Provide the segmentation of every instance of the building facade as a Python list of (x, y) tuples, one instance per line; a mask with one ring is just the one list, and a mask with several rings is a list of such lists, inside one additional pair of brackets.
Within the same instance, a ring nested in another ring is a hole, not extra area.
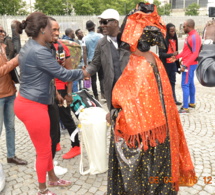
[(190, 5), (190, 4), (195, 3), (199, 4), (201, 8), (203, 8), (207, 7), (208, 1), (211, 1), (209, 0), (171, 0), (170, 4), (171, 2), (172, 4), (172, 9), (184, 9)]

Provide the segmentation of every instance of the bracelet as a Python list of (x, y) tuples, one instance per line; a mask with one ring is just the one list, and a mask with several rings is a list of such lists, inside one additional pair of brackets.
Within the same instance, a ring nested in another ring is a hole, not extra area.
[(68, 96), (72, 96), (72, 93), (67, 93)]

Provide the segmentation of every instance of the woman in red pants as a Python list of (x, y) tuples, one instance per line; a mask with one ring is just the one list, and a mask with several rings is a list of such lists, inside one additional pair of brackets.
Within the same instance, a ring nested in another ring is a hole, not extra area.
[(47, 189), (46, 184), (46, 177), (47, 171), (49, 178), (48, 185), (53, 187), (58, 186), (62, 187), (71, 185), (71, 182), (60, 179), (54, 174), (51, 149), (50, 126), (50, 121), (48, 113), (48, 106), (54, 103), (53, 95), (54, 89), (53, 79), (57, 78), (64, 81), (73, 81), (82, 79), (84, 75), (82, 70), (67, 70), (58, 64), (56, 60), (53, 56), (49, 47), (49, 44), (52, 40), (52, 33), (50, 20), (48, 16), (40, 12), (34, 12), (27, 17), (22, 23), (16, 21), (17, 32), (22, 33), (23, 28), (29, 37), (31, 37), (20, 51), (19, 58), (20, 73), (21, 75), (20, 90), (15, 102), (15, 113), (20, 120), (24, 123), (36, 150), (37, 157), (36, 162), (36, 167), (39, 185), (39, 190), (38, 195), (44, 194), (48, 195), (52, 195), (56, 194)]

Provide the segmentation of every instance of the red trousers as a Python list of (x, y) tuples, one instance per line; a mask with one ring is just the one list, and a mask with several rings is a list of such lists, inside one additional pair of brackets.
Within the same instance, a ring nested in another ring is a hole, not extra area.
[(45, 183), (46, 181), (46, 175), (47, 171), (49, 171), (53, 169), (53, 165), (51, 148), (50, 127), (50, 121), (48, 111), (48, 106), (25, 98), (19, 95), (18, 95), (16, 99), (15, 98), (14, 108), (16, 116), (25, 124), (26, 129), (27, 129), (34, 146), (36, 151), (37, 156), (36, 159), (36, 169), (39, 183)]

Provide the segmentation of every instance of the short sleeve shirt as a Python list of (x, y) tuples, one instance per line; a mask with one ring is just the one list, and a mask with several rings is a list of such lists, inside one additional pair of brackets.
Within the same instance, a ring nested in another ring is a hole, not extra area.
[[(70, 49), (69, 51), (68, 47), (58, 40), (58, 42), (53, 44), (55, 48), (56, 52), (58, 49), (59, 42), (58, 44), (59, 41), (60, 43), (61, 44), (63, 48), (65, 53), (65, 57), (66, 59), (70, 57)], [(57, 91), (58, 90), (64, 90), (66, 87), (67, 82), (64, 82), (56, 78), (55, 81)]]

